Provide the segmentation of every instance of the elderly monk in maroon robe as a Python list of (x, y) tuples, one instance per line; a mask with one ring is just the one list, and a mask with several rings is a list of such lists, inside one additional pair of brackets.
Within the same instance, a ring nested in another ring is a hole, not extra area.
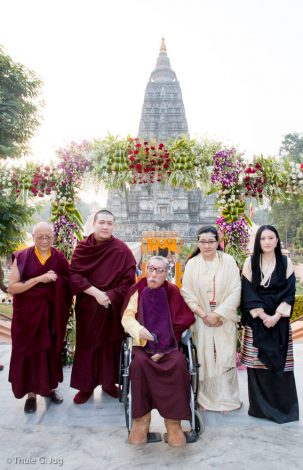
[(124, 242), (112, 236), (114, 228), (114, 216), (109, 210), (101, 210), (94, 217), (94, 233), (77, 245), (71, 262), (70, 281), (73, 294), (77, 294), (76, 303), (76, 347), (71, 378), (71, 386), (79, 390), (73, 399), (76, 404), (85, 403), (94, 392), (95, 387), (101, 385), (104, 392), (115, 398), (119, 397), (116, 385), (119, 379), (120, 348), (124, 333), (121, 323), (121, 310), (126, 292), (135, 281), (135, 260), (130, 250)]
[(25, 413), (32, 413), (36, 411), (36, 395), (49, 396), (52, 402), (59, 404), (63, 401), (62, 395), (55, 389), (63, 379), (61, 355), (71, 301), (68, 280), (69, 268), (67, 260), (61, 252), (52, 247), (53, 237), (52, 227), (44, 222), (40, 222), (34, 228), (33, 232), (34, 246), (14, 253), (14, 260), (8, 286), (8, 292), (13, 295), (12, 344), (12, 353), (10, 365), (9, 378), (15, 398), (21, 398), (28, 393), (24, 408)]
[(133, 337), (134, 341), (132, 360), (130, 366), (130, 374), (132, 397), (132, 411), (133, 423), (129, 438), (129, 443), (137, 445), (146, 443), (151, 419), (151, 410), (156, 408), (164, 419), (168, 435), (168, 444), (173, 447), (181, 447), (185, 445), (186, 440), (181, 427), (181, 419), (190, 420), (191, 416), (190, 405), (190, 378), (188, 368), (184, 354), (177, 348), (182, 334), (195, 320), (193, 314), (184, 301), (177, 287), (165, 280), (168, 274), (169, 264), (166, 258), (159, 256), (155, 256), (149, 259), (147, 270), (147, 277), (140, 280), (136, 285), (131, 288), (125, 301), (122, 321), (125, 331)]

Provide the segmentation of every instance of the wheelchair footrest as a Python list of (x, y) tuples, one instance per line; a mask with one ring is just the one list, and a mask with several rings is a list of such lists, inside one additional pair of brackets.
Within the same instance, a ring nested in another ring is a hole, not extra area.
[(184, 434), (186, 438), (186, 442), (187, 444), (197, 442), (198, 438), (198, 435), (195, 430), (190, 430), (192, 431), (188, 431), (184, 432)]
[[(186, 440), (186, 444), (193, 443), (197, 441), (198, 440), (198, 436), (196, 432), (192, 430), (193, 431), (184, 431), (184, 433)], [(164, 436), (164, 442), (167, 443), (167, 433), (165, 433)]]
[(162, 438), (161, 433), (157, 432), (149, 432), (147, 435), (147, 443), (154, 443), (161, 442), (162, 440)]

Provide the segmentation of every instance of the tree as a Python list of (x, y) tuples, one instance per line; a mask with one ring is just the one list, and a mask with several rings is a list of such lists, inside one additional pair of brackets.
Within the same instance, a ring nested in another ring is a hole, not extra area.
[(294, 241), (295, 247), (301, 249), (303, 248), (303, 226), (301, 225), (297, 228), (296, 235)]
[[(298, 245), (302, 233), (299, 229), (303, 222), (303, 202), (302, 195), (293, 195), (289, 200), (273, 203), (271, 215), (274, 223), (279, 231), (281, 238), (284, 242), (286, 247), (293, 244)], [(284, 161), (288, 160), (297, 163), (303, 163), (303, 134), (295, 132), (284, 135), (280, 148), (279, 153)]]
[(284, 135), (279, 151), (280, 156), (285, 160), (290, 160), (294, 161), (298, 163), (303, 163), (303, 135), (296, 132)]
[[(0, 195), (0, 259), (7, 256), (15, 250), (25, 239), (25, 226), (30, 224), (34, 210), (34, 208), (17, 201), (14, 197), (8, 197)], [(4, 274), (0, 263), (0, 289), (6, 292), (7, 288), (4, 284)]]
[(280, 202), (275, 202), (272, 207), (271, 216), (272, 220), (274, 224), (277, 228), (279, 232), (281, 239), (283, 240), (286, 247), (293, 244), (297, 238), (297, 231), (303, 222), (303, 200), (302, 196), (297, 195), (293, 195), (291, 199), (286, 201)]
[(28, 150), (28, 142), (33, 136), (40, 122), (39, 112), (41, 104), (37, 100), (42, 83), (37, 77), (35, 73), (21, 64), (13, 62), (10, 56), (6, 55), (4, 51), (0, 46), (0, 158), (12, 157), (17, 158), (25, 154)]
[[(39, 112), (40, 104), (37, 100), (42, 83), (37, 77), (33, 71), (18, 63), (14, 63), (10, 56), (6, 55), (4, 51), (0, 46), (0, 158), (4, 159), (8, 157), (18, 158), (25, 154), (28, 150), (28, 142), (34, 134), (40, 122)], [(0, 197), (0, 259), (15, 250), (24, 239), (24, 226), (30, 222), (34, 209), (25, 205), (21, 200), (2, 194)], [(6, 287), (3, 283), (3, 271), (0, 262), (0, 289), (6, 291)]]

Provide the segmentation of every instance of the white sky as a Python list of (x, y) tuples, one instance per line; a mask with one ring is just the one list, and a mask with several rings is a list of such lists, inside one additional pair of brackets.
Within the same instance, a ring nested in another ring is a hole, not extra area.
[(107, 132), (122, 136), (137, 134), (146, 84), (158, 58), (161, 36), (165, 37), (169, 57), (181, 87), (191, 137), (202, 136), (223, 140), (228, 144), (236, 145), (248, 158), (254, 154), (277, 154), (284, 133), (303, 131), (303, 26), (303, 0), (0, 0), (0, 43), (12, 58), (33, 69), (44, 80), (43, 95), (45, 106), (43, 113), (44, 121), (33, 143), (34, 156), (41, 161), (51, 159), (55, 148), (71, 141), (106, 136)]

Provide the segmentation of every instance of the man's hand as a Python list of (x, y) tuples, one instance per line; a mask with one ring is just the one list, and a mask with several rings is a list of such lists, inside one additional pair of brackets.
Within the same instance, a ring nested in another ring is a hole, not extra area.
[(151, 359), (155, 362), (159, 361), (164, 355), (164, 353), (158, 353), (154, 354), (152, 357), (151, 355)]
[(154, 337), (151, 334), (147, 329), (143, 327), (143, 328), (140, 329), (139, 336), (140, 339), (150, 341), (154, 341)]
[(55, 282), (57, 278), (57, 274), (52, 270), (51, 270), (46, 273), (40, 276), (40, 282), (44, 283)]
[(110, 300), (106, 293), (98, 289), (95, 293), (95, 298), (98, 303), (106, 308), (108, 308), (109, 304), (110, 304)]

